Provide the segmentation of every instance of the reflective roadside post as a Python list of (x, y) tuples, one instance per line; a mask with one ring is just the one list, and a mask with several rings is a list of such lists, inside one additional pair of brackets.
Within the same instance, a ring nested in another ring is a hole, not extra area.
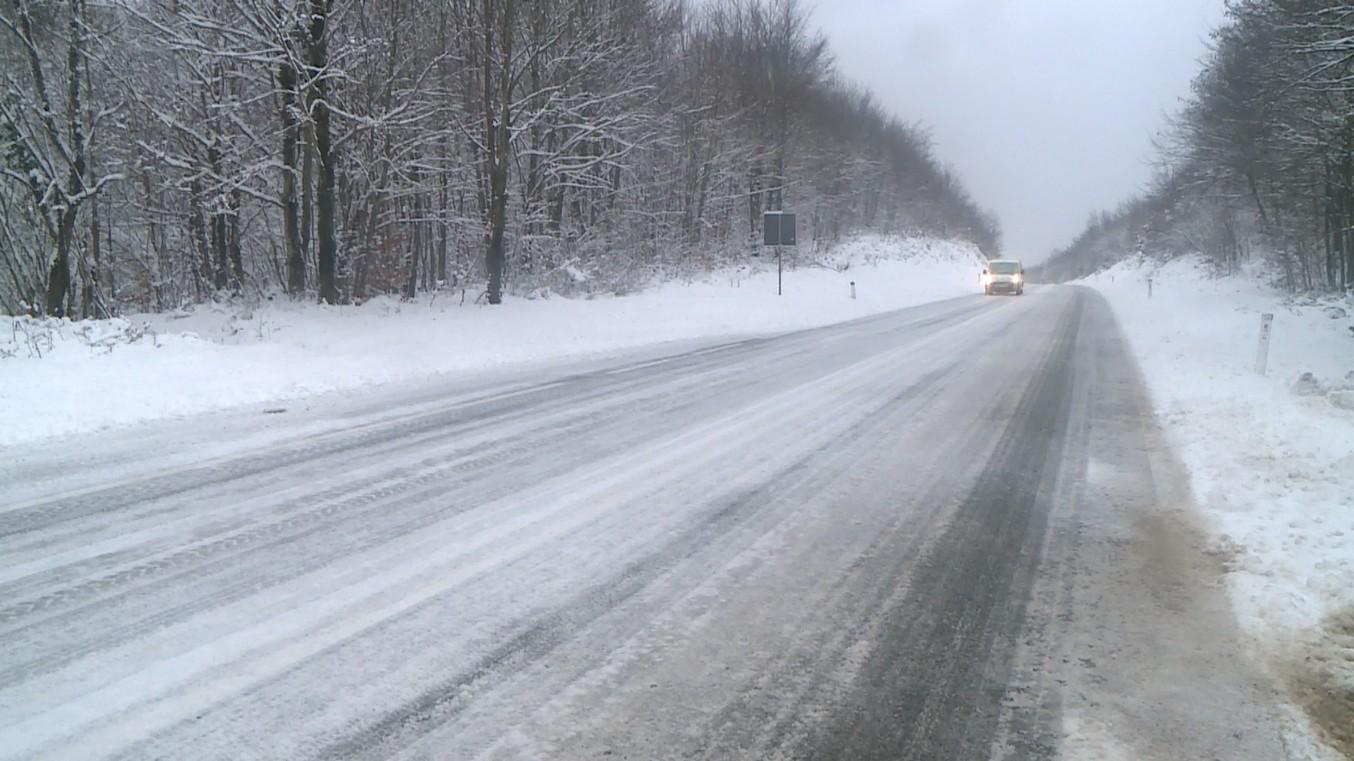
[(1267, 371), (1267, 362), (1274, 314), (1264, 312), (1261, 316), (1261, 324), (1257, 349), (1255, 370), (1257, 374), (1265, 375)]
[(783, 277), (782, 246), (796, 246), (796, 214), (781, 210), (764, 212), (763, 218), (764, 226), (764, 245), (775, 249), (778, 269), (778, 295), (783, 295), (782, 281)]
[(850, 291), (851, 299), (856, 299), (856, 286), (855, 281), (850, 281)]

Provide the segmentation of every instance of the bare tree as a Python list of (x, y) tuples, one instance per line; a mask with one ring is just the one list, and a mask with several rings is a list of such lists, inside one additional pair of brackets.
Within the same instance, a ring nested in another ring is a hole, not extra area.
[(925, 135), (832, 76), (830, 51), (795, 0), (725, 0), (697, 5), (678, 0), (468, 0), (336, 4), (331, 0), (177, 0), (173, 3), (47, 4), (38, 15), (22, 0), (0, 0), (4, 24), (0, 138), (6, 158), (0, 203), (0, 307), (68, 314), (73, 297), (84, 303), (78, 315), (177, 307), (202, 299), (252, 299), (274, 289), (333, 303), (481, 281), (491, 304), (538, 289), (621, 291), (646, 281), (725, 264), (751, 254), (762, 208), (804, 209), (811, 238), (825, 244), (862, 231), (961, 235), (995, 252), (997, 227), (932, 155)]
[[(20, 82), (7, 73), (11, 92), (23, 93), (19, 97), (0, 101), (0, 115), (10, 139), (9, 150), (16, 163), (3, 169), (6, 180), (24, 187), (30, 195), (31, 207), (53, 250), (47, 270), (43, 309), (49, 316), (67, 316), (72, 283), (72, 254), (78, 245), (76, 223), (83, 207), (94, 202), (103, 186), (120, 178), (116, 173), (97, 178), (90, 176), (89, 150), (91, 133), (109, 112), (83, 113), (82, 97), (86, 94), (81, 75), (87, 50), (84, 0), (67, 0), (63, 67), (45, 56), (31, 7), (26, 0), (18, 0), (0, 20), (17, 43), (27, 63), (28, 82)], [(49, 81), (52, 71), (57, 73), (64, 97), (54, 96)]]

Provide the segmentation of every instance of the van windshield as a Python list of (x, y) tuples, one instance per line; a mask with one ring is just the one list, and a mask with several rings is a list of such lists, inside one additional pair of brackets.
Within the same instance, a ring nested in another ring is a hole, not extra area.
[(998, 274), (1014, 274), (1019, 272), (1021, 266), (1016, 262), (993, 262), (989, 265), (991, 273)]

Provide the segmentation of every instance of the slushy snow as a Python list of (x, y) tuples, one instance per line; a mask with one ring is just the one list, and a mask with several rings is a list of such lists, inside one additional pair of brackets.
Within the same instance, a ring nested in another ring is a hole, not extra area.
[(818, 258), (805, 251), (787, 259), (783, 296), (777, 296), (774, 259), (764, 257), (695, 282), (669, 283), (624, 297), (512, 299), (500, 307), (477, 306), (472, 292), (462, 305), (459, 292), (423, 296), (413, 302), (381, 297), (358, 306), (324, 307), (278, 298), (264, 305), (208, 304), (169, 314), (134, 315), (123, 319), (77, 322), (0, 317), (0, 446), (136, 422), (304, 397), (343, 389), (508, 366), (602, 356), (610, 352), (670, 342), (764, 334), (808, 328), (976, 292), (980, 255), (970, 244), (922, 238), (865, 237), (847, 242)]
[[(1330, 627), (1330, 617), (1354, 607), (1354, 412), (1339, 406), (1348, 373), (1354, 370), (1354, 306), (1348, 298), (1292, 298), (1268, 289), (1253, 275), (1214, 279), (1201, 259), (1184, 257), (1162, 265), (1145, 260), (1126, 261), (1083, 281), (1108, 297), (1144, 371), (1160, 422), (1190, 471), (1195, 497), (1215, 533), (1216, 551), (1228, 559), (1229, 583), (1239, 620), (1268, 654), (1290, 652)], [(1261, 314), (1274, 315), (1266, 375), (1257, 372)], [(1318, 388), (1305, 394), (1299, 379), (1308, 372)]]

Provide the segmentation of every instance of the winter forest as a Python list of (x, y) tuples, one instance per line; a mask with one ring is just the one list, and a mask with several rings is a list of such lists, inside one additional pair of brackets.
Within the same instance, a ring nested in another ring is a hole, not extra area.
[(1084, 233), (1043, 267), (1043, 277), (1062, 280), (1079, 278), (1136, 253), (1159, 258), (1188, 253), (1206, 254), (1224, 273), (1235, 273), (1247, 262), (1264, 264), (1275, 283), (1291, 291), (1354, 289), (1354, 5), (1347, 0), (1230, 0), (1225, 24), (1214, 32), (1211, 49), (1185, 103), (1160, 141), (1158, 178), (1147, 192), (1114, 211), (1094, 215)]
[(172, 309), (207, 299), (287, 294), (336, 304), (451, 287), (491, 303), (530, 289), (622, 292), (646, 281), (709, 269), (756, 253), (763, 210), (792, 209), (799, 214), (801, 246), (823, 246), (856, 232), (928, 233), (969, 240), (991, 253), (998, 247), (997, 223), (932, 154), (925, 131), (885, 113), (869, 94), (834, 75), (831, 52), (796, 0), (196, 0), (4, 1), (0, 3), (0, 154), (0, 311), (84, 318)]

